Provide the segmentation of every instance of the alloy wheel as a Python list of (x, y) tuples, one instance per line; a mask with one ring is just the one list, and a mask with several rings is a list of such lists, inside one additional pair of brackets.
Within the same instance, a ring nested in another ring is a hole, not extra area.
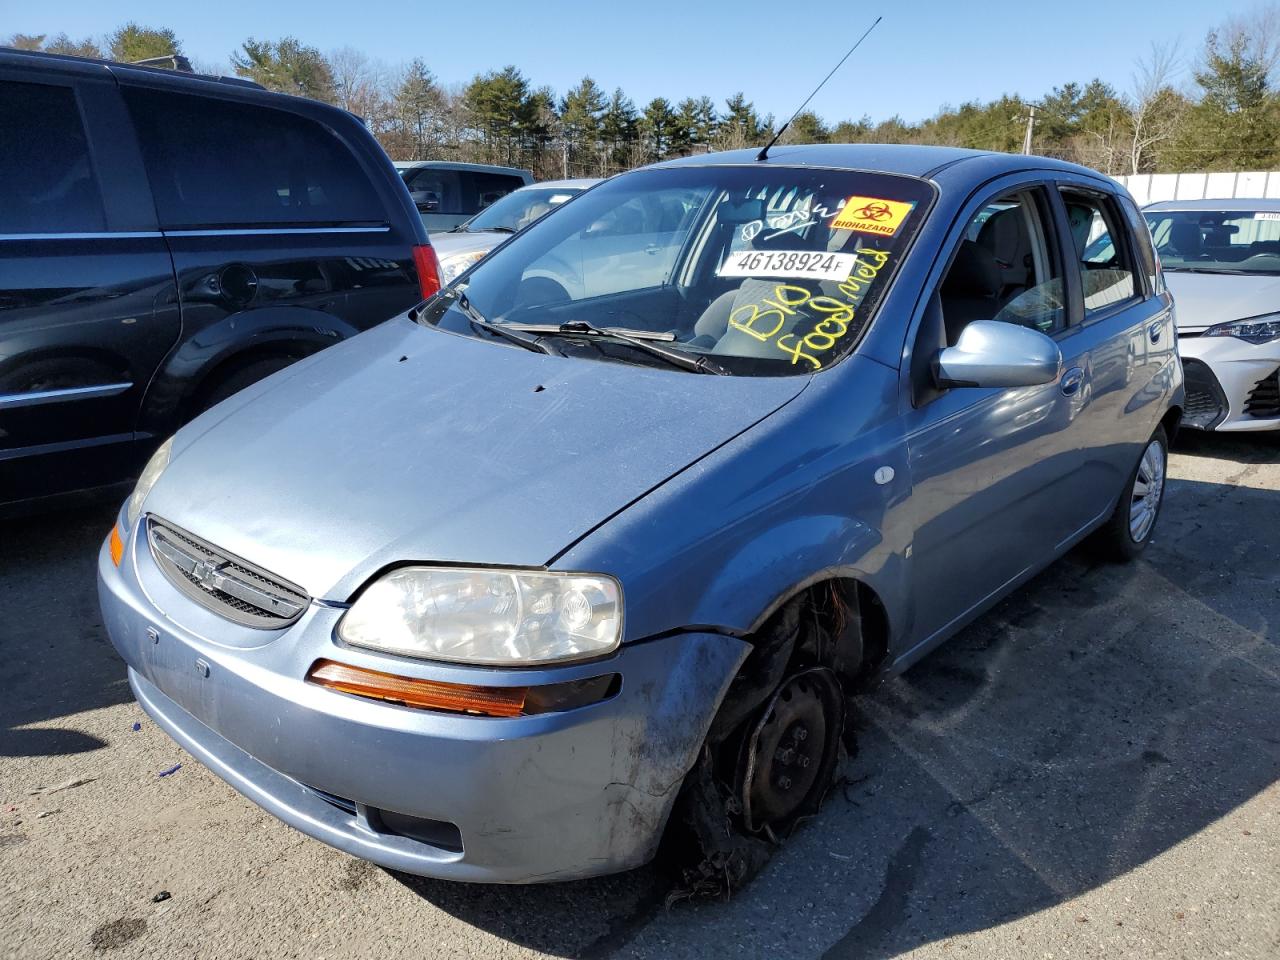
[(1129, 532), (1134, 542), (1141, 543), (1148, 537), (1154, 524), (1162, 498), (1166, 471), (1166, 454), (1163, 445), (1158, 440), (1152, 440), (1144, 452), (1137, 469), (1131, 494), (1129, 514)]

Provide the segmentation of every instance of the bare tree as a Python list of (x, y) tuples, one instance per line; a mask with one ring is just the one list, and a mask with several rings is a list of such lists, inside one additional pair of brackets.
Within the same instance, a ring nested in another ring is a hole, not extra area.
[(1178, 43), (1165, 44), (1153, 42), (1148, 56), (1137, 61), (1133, 81), (1133, 98), (1130, 107), (1127, 165), (1131, 174), (1140, 173), (1153, 162), (1153, 155), (1159, 146), (1177, 136), (1188, 102), (1173, 86), (1182, 66)]
[(337, 105), (365, 119), (372, 129), (377, 130), (385, 123), (388, 103), (387, 86), (387, 71), (382, 63), (372, 59), (360, 50), (347, 46), (329, 52), (328, 59), (334, 80), (335, 100)]
[(1245, 13), (1228, 18), (1214, 33), (1228, 50), (1238, 43), (1245, 56), (1261, 64), (1272, 83), (1276, 81), (1275, 72), (1280, 62), (1280, 3), (1274, 2), (1257, 6)]

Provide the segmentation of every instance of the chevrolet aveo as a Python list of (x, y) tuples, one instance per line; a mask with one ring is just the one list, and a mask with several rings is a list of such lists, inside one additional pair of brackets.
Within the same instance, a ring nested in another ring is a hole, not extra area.
[(1117, 558), (1134, 558), (1151, 539), (1164, 489), (1167, 439), (1179, 420), (1183, 387), (1171, 306), (1144, 221), (1123, 189), (1086, 169), (1050, 160), (935, 148), (827, 145), (687, 158), (621, 175), (566, 203), (409, 313), (289, 368), (213, 408), (177, 433), (151, 460), (99, 555), (103, 617), (140, 704), (180, 745), (249, 798), (306, 834), (392, 869), (462, 881), (553, 881), (623, 870), (651, 859), (667, 827), (691, 831), (715, 864), (735, 863), (732, 843), (779, 835), (820, 802), (835, 769), (847, 691), (904, 669), (1089, 534)]

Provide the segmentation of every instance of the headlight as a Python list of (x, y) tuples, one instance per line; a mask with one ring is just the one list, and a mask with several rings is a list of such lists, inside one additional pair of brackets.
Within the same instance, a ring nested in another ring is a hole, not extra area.
[(1205, 331), (1204, 336), (1232, 336), (1254, 344), (1261, 344), (1280, 338), (1280, 313), (1265, 315), (1216, 325)]
[(339, 623), (338, 636), (349, 644), (412, 657), (474, 664), (512, 666), (549, 663), (589, 658), (609, 653), (619, 646), (622, 628), (622, 588), (612, 577), (510, 570), (414, 566), (397, 569), (370, 584)]
[(172, 445), (172, 436), (158, 448), (144, 467), (128, 503), (126, 514), (127, 525), (132, 528), (139, 516), (144, 500), (169, 463)]
[(449, 284), (471, 266), (485, 257), (491, 251), (483, 250), (454, 255), (441, 260), (439, 269), (444, 284)]

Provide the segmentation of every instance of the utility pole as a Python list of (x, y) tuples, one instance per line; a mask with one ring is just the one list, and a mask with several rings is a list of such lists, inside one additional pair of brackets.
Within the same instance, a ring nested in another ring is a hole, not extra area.
[(1023, 146), (1022, 155), (1031, 155), (1032, 140), (1036, 111), (1036, 106), (1030, 106)]

